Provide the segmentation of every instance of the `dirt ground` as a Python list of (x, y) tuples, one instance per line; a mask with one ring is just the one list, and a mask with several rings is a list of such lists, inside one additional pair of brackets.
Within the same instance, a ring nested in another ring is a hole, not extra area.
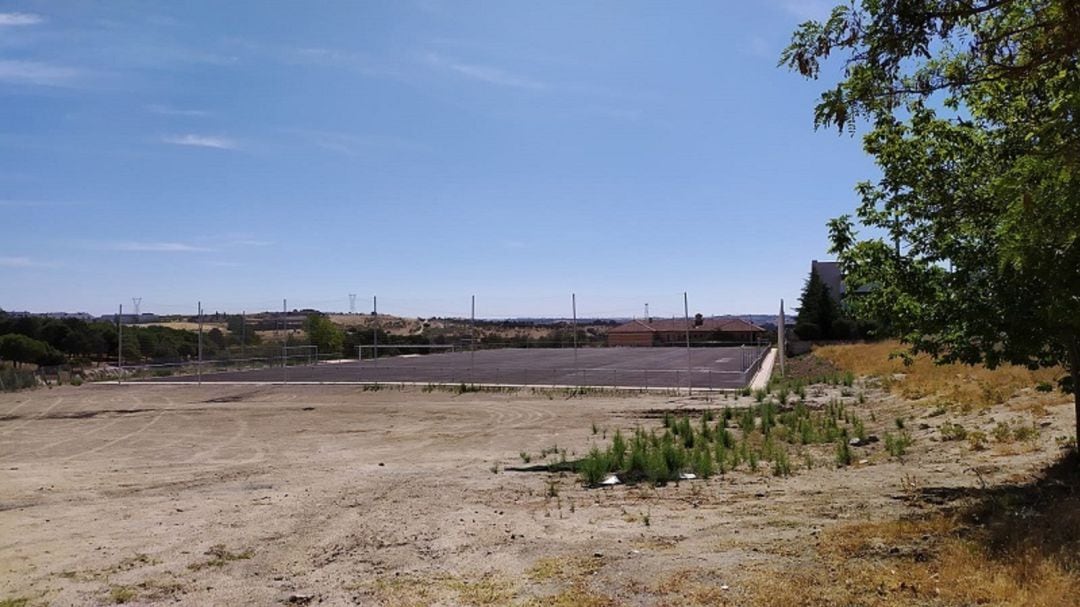
[[(773, 477), (767, 467), (655, 488), (642, 485), (587, 489), (571, 474), (516, 470), (561, 457), (579, 457), (617, 428), (659, 428), (658, 411), (750, 405), (752, 397), (571, 396), (561, 393), (473, 393), (321, 386), (188, 386), (84, 385), (0, 395), (0, 605), (182, 604), (187, 605), (321, 604), (326, 605), (672, 605), (751, 604), (755, 574), (807, 562), (822, 532), (845, 522), (884, 520), (932, 506), (907, 500), (913, 487), (978, 487), (1013, 481), (1037, 471), (1060, 454), (1055, 438), (1071, 434), (1072, 415), (1066, 400), (1029, 407), (1013, 402), (978, 411), (938, 413), (867, 387), (863, 404), (848, 390), (846, 402), (867, 421), (867, 431), (881, 435), (904, 417), (915, 441), (905, 458), (890, 457), (881, 443), (854, 448), (855, 465), (837, 469), (831, 444), (806, 451), (791, 477)], [(996, 422), (1014, 418), (1037, 424), (1039, 435), (1028, 441), (973, 451), (963, 442), (940, 442), (937, 427), (945, 418), (989, 432)], [(840, 387), (814, 387), (809, 401), (844, 398)]]

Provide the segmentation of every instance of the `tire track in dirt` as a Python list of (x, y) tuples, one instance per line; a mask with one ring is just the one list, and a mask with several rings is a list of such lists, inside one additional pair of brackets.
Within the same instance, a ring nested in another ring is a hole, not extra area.
[(54, 409), (64, 401), (63, 397), (56, 397), (53, 403), (41, 411), (35, 416), (24, 419), (19, 423), (0, 431), (0, 436), (7, 436), (16, 430), (25, 426), (31, 422), (42, 418), (47, 414)]
[(105, 443), (105, 444), (73, 454), (62, 459), (61, 461), (67, 461), (106, 449), (112, 446), (128, 440), (141, 434), (155, 424), (161, 419), (166, 412), (160, 411), (147, 423), (137, 429)]

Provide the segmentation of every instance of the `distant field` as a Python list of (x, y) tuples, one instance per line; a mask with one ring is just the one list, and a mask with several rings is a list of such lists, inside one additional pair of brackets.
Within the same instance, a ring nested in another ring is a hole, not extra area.
[[(138, 326), (160, 326), (177, 330), (198, 331), (199, 327), (199, 323), (195, 322), (176, 321), (171, 322), (149, 323), (142, 323)], [(227, 331), (227, 325), (224, 323), (218, 323), (204, 322), (202, 326), (204, 331), (208, 331), (214, 328), (216, 328), (224, 332)]]

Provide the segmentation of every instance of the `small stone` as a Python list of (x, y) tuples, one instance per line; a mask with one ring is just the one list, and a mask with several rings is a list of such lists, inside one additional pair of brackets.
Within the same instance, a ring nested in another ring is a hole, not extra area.
[(310, 602), (314, 598), (313, 595), (295, 593), (288, 596), (287, 602), (291, 604), (306, 604)]
[(593, 553), (593, 557), (596, 558), (603, 558), (603, 553), (600, 551), (596, 551)]
[(382, 467), (386, 465), (382, 462), (380, 462), (379, 461), (378, 466)]

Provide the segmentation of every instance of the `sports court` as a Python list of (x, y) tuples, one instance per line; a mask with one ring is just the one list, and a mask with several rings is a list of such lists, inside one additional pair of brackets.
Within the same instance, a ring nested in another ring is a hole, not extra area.
[[(741, 347), (665, 348), (635, 348), (631, 347), (556, 349), (527, 348), (486, 350), (398, 356), (345, 362), (325, 362), (314, 365), (263, 368), (254, 370), (203, 372), (201, 382), (306, 383), (366, 383), (455, 384), (574, 387), (736, 389), (746, 386), (757, 370), (767, 348), (745, 346)], [(200, 380), (190, 375), (162, 377), (142, 381), (165, 382), (191, 382)]]

